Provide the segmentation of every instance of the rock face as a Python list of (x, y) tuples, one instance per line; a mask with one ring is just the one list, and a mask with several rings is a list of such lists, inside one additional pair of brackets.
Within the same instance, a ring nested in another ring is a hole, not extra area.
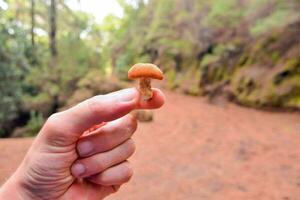
[(298, 22), (288, 26), (281, 30), (271, 33), (257, 41), (255, 45), (244, 53), (245, 55), (243, 62), (235, 72), (231, 84), (232, 92), (240, 102), (249, 105), (265, 106), (288, 107), (300, 108), (300, 26), (300, 22)]
[[(216, 97), (220, 95), (230, 96), (229, 100), (233, 98), (238, 102), (245, 105), (253, 107), (265, 107), (300, 108), (300, 20), (281, 28), (255, 38), (247, 37), (237, 40), (237, 35), (231, 38), (227, 38), (222, 45), (218, 44), (214, 49), (212, 54), (204, 56), (200, 69), (199, 91), (203, 94), (212, 97)], [(194, 91), (191, 86), (189, 92)], [(182, 89), (186, 92), (186, 87)]]

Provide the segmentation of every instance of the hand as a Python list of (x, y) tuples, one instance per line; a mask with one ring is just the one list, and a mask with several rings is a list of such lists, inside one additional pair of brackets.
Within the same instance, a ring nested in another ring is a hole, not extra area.
[[(139, 93), (134, 89), (127, 89), (109, 94), (97, 96), (87, 100), (66, 111), (54, 114), (47, 120), (28, 152), (23, 161), (15, 173), (3, 186), (0, 193), (0, 199), (8, 199), (12, 200), (17, 199), (48, 199), (97, 200), (101, 199), (118, 190), (121, 185), (129, 180), (132, 174), (130, 163), (126, 161), (133, 153), (135, 149), (134, 143), (131, 137), (137, 126), (136, 120), (132, 116), (127, 114), (134, 109), (154, 109), (163, 105), (164, 101), (164, 95), (158, 90), (154, 89), (154, 97), (149, 101), (140, 101)], [(94, 131), (92, 135), (82, 136), (82, 133), (94, 125), (103, 122), (108, 122), (103, 126)]]

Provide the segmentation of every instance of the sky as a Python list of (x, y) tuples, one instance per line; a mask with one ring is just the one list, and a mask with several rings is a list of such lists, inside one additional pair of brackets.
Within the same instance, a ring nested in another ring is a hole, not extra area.
[[(97, 22), (101, 23), (105, 16), (110, 15), (108, 14), (113, 14), (119, 17), (123, 17), (123, 11), (121, 7), (117, 2), (117, 0), (65, 0), (65, 3), (72, 9), (77, 10), (81, 10), (87, 12), (91, 14), (95, 17)], [(7, 9), (7, 4), (2, 0), (0, 0), (0, 7), (4, 9)], [(134, 0), (127, 0), (127, 2), (132, 3), (134, 4)], [(144, 2), (148, 2), (148, 0), (144, 0)]]
[[(123, 10), (119, 4), (118, 5), (117, 0), (65, 0), (65, 3), (72, 9), (77, 10), (81, 10), (91, 14), (96, 18), (96, 22), (101, 23), (105, 17), (106, 16), (110, 14), (113, 14), (121, 18), (123, 15)], [(0, 0), (0, 8), (6, 10), (8, 7), (7, 3), (6, 3), (2, 0)], [(132, 0), (128, 0), (128, 2), (132, 2)]]
[(122, 17), (123, 15), (123, 11), (122, 9), (117, 2), (117, 0), (79, 0), (81, 1), (75, 0), (70, 0), (65, 2), (69, 5), (71, 9), (81, 10), (92, 14), (96, 18), (97, 22), (101, 23), (105, 16), (107, 16), (109, 14), (113, 14), (119, 17)]
[(4, 9), (5, 11), (7, 9), (8, 5), (2, 0), (0, 0), (0, 8)]

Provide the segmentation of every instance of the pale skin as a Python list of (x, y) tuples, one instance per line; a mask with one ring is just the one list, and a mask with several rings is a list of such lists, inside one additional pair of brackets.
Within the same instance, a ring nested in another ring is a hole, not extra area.
[[(31, 199), (52, 200), (56, 199), (63, 200), (97, 200), (102, 199), (118, 190), (122, 184), (128, 182), (133, 173), (132, 165), (126, 160), (135, 152), (135, 147), (133, 139), (131, 139), (132, 134), (136, 131), (137, 125), (136, 119), (128, 113), (135, 109), (155, 109), (161, 107), (164, 103), (164, 96), (161, 91), (153, 88), (153, 99), (146, 101), (141, 100), (139, 92), (135, 89), (127, 89), (105, 95), (96, 96), (81, 103), (63, 112), (53, 114), (46, 122), (33, 143), (20, 166), (1, 188), (0, 193), (0, 200), (33, 200)], [(109, 122), (97, 129), (93, 134), (86, 136), (82, 136), (82, 133), (94, 125), (104, 122)]]

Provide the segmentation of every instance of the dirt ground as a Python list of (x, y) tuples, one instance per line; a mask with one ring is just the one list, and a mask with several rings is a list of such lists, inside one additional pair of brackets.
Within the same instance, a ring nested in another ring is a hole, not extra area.
[[(137, 151), (130, 161), (134, 164), (135, 173), (130, 183), (122, 187), (119, 192), (108, 199), (119, 200), (191, 200), (254, 200), (300, 200), (300, 113), (279, 113), (259, 111), (230, 104), (215, 105), (207, 103), (205, 99), (185, 96), (167, 92), (167, 104), (159, 110), (155, 111), (154, 122), (139, 124), (139, 129), (134, 137), (137, 145)], [(7, 177), (14, 171), (33, 139), (9, 139), (0, 141), (0, 183), (4, 182)]]

